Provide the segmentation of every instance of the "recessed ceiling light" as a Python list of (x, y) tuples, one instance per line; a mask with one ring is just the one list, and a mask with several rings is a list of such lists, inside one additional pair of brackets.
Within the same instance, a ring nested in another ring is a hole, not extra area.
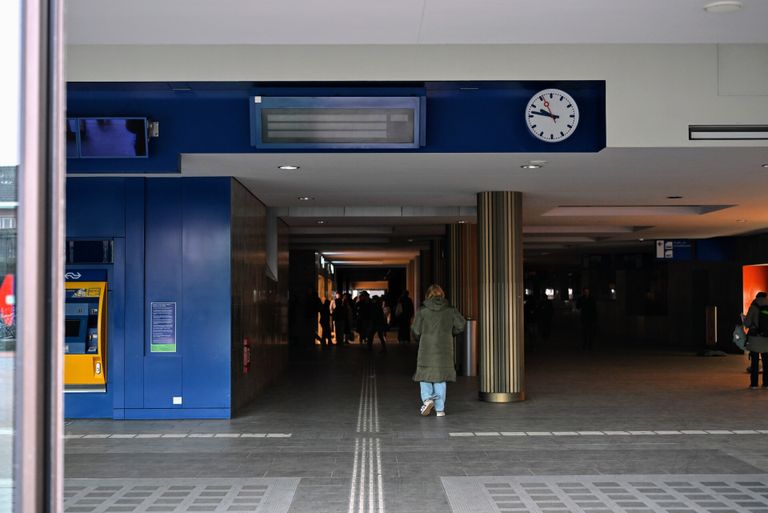
[(638, 241), (643, 242), (646, 240), (643, 238), (639, 238)]
[(464, 224), (467, 222), (464, 220), (460, 220), (459, 219), (458, 224)]
[(410, 238), (406, 240), (410, 243), (414, 242), (414, 239)]
[(317, 220), (316, 223), (320, 225), (325, 224), (325, 221), (323, 220)]
[(667, 196), (667, 199), (674, 200), (681, 199), (684, 197), (680, 195), (670, 195), (672, 196)]
[(306, 196), (299, 196), (297, 199), (301, 201), (310, 201), (315, 199), (314, 197)]
[(548, 162), (545, 160), (530, 160), (527, 164), (523, 165), (521, 165), (521, 168), (526, 169), (538, 169), (544, 166)]
[(760, 166), (763, 168), (767, 168), (768, 170), (768, 163), (763, 164)]
[(711, 2), (704, 6), (704, 10), (710, 13), (729, 13), (737, 11), (743, 7), (743, 2), (736, 0), (721, 0), (717, 1)]
[(278, 166), (278, 169), (283, 170), (296, 170), (300, 169), (300, 166), (290, 165), (282, 165)]

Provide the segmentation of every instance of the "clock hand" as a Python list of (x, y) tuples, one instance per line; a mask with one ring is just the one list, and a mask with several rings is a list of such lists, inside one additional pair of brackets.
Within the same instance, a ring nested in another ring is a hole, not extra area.
[(552, 114), (552, 111), (551, 111), (549, 102), (546, 100), (544, 100), (544, 105), (549, 112), (550, 115), (555, 123), (557, 118)]
[(540, 111), (531, 111), (530, 114), (543, 116), (550, 117), (554, 120), (555, 120), (561, 116), (551, 114), (551, 113), (546, 111), (542, 109), (538, 110)]

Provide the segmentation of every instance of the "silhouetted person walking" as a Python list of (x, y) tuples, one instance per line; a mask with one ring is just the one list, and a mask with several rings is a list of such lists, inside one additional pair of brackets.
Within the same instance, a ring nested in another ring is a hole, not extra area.
[(395, 317), (398, 328), (398, 341), (401, 343), (410, 343), (411, 320), (414, 314), (414, 306), (413, 302), (409, 296), (409, 293), (406, 289), (402, 294), (397, 303), (395, 310)]
[(360, 344), (367, 344), (369, 348), (372, 347), (374, 332), (375, 304), (370, 301), (368, 292), (364, 291), (360, 293), (357, 308), (357, 328), (360, 338)]
[(331, 317), (330, 310), (331, 300), (326, 299), (320, 307), (321, 344), (324, 350), (328, 345), (332, 345)]
[(382, 348), (381, 347), (382, 352), (386, 352), (386, 334), (388, 329), (388, 325), (384, 310), (384, 301), (378, 296), (373, 296), (374, 314), (373, 321), (374, 335), (378, 335)]
[(768, 295), (764, 292), (759, 292), (749, 308), (744, 321), (744, 327), (748, 329), (746, 347), (749, 351), (751, 363), (750, 370), (750, 389), (758, 389), (758, 384), (760, 361), (762, 357), (763, 369), (763, 388), (768, 389), (768, 366), (766, 366), (766, 359), (768, 356)]
[(336, 345), (347, 344), (347, 331), (348, 327), (347, 323), (348, 315), (347, 309), (348, 307), (341, 292), (336, 292), (335, 297), (330, 306), (330, 312), (334, 325), (336, 341)]

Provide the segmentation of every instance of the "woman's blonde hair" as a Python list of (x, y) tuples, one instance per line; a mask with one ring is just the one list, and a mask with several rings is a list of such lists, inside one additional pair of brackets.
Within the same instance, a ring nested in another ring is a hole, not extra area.
[(431, 299), (436, 297), (445, 298), (445, 292), (440, 286), (436, 284), (432, 284), (427, 290), (425, 299)]

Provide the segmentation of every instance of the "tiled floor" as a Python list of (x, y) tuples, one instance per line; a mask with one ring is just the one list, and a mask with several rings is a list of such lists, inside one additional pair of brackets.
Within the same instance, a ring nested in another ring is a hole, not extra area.
[[(393, 345), (388, 354), (370, 353), (355, 345), (318, 353), (312, 362), (297, 365), (243, 415), (230, 421), (72, 421), (67, 423), (66, 472), (68, 486), (105, 480), (125, 487), (145, 478), (162, 488), (181, 478), (198, 487), (215, 482), (235, 486), (247, 479), (264, 486), (276, 478), (299, 479), (288, 512), (425, 513), (527, 511), (581, 511), (568, 493), (610, 499), (595, 483), (616, 482), (636, 498), (628, 501), (626, 511), (768, 512), (768, 497), (761, 491), (768, 480), (768, 390), (748, 391), (744, 357), (703, 358), (684, 353), (605, 349), (588, 354), (557, 347), (538, 347), (527, 355), (527, 402), (503, 405), (478, 402), (475, 379), (463, 378), (448, 387), (447, 417), (419, 417), (418, 386), (411, 381), (416, 348)], [(539, 507), (520, 494), (508, 501), (495, 501), (489, 491), (500, 485), (521, 491), (526, 482), (548, 487), (564, 507), (553, 503)], [(729, 487), (749, 496), (754, 505), (742, 506), (726, 497)], [(618, 503), (589, 503), (584, 496), (584, 511), (617, 510)], [(698, 489), (690, 499), (666, 488), (681, 482)], [(677, 499), (653, 502), (654, 494), (672, 493)], [(469, 504), (459, 499), (479, 495), (487, 499)], [(96, 504), (88, 513), (110, 509)], [(755, 491), (741, 490), (749, 482)], [(721, 490), (709, 484), (723, 482)], [(645, 505), (632, 508), (632, 501)]]
[(554, 476), (492, 478), (475, 478), (465, 477), (443, 478), (443, 484), (448, 494), (451, 507), (455, 513), (463, 512), (556, 513), (616, 513), (621, 512), (644, 513), (692, 513), (704, 511), (713, 513), (738, 512), (763, 513), (768, 511), (768, 476), (731, 475), (717, 476), (710, 475), (696, 476), (625, 475), (613, 476), (604, 475), (596, 477)]
[(287, 478), (259, 479), (220, 479), (210, 478), (184, 479), (166, 478), (161, 480), (155, 479), (68, 479), (65, 487), (64, 498), (65, 511), (76, 513), (106, 512), (115, 513), (138, 513), (161, 512), (169, 513), (188, 512), (235, 512), (286, 513), (290, 506), (299, 480)]

